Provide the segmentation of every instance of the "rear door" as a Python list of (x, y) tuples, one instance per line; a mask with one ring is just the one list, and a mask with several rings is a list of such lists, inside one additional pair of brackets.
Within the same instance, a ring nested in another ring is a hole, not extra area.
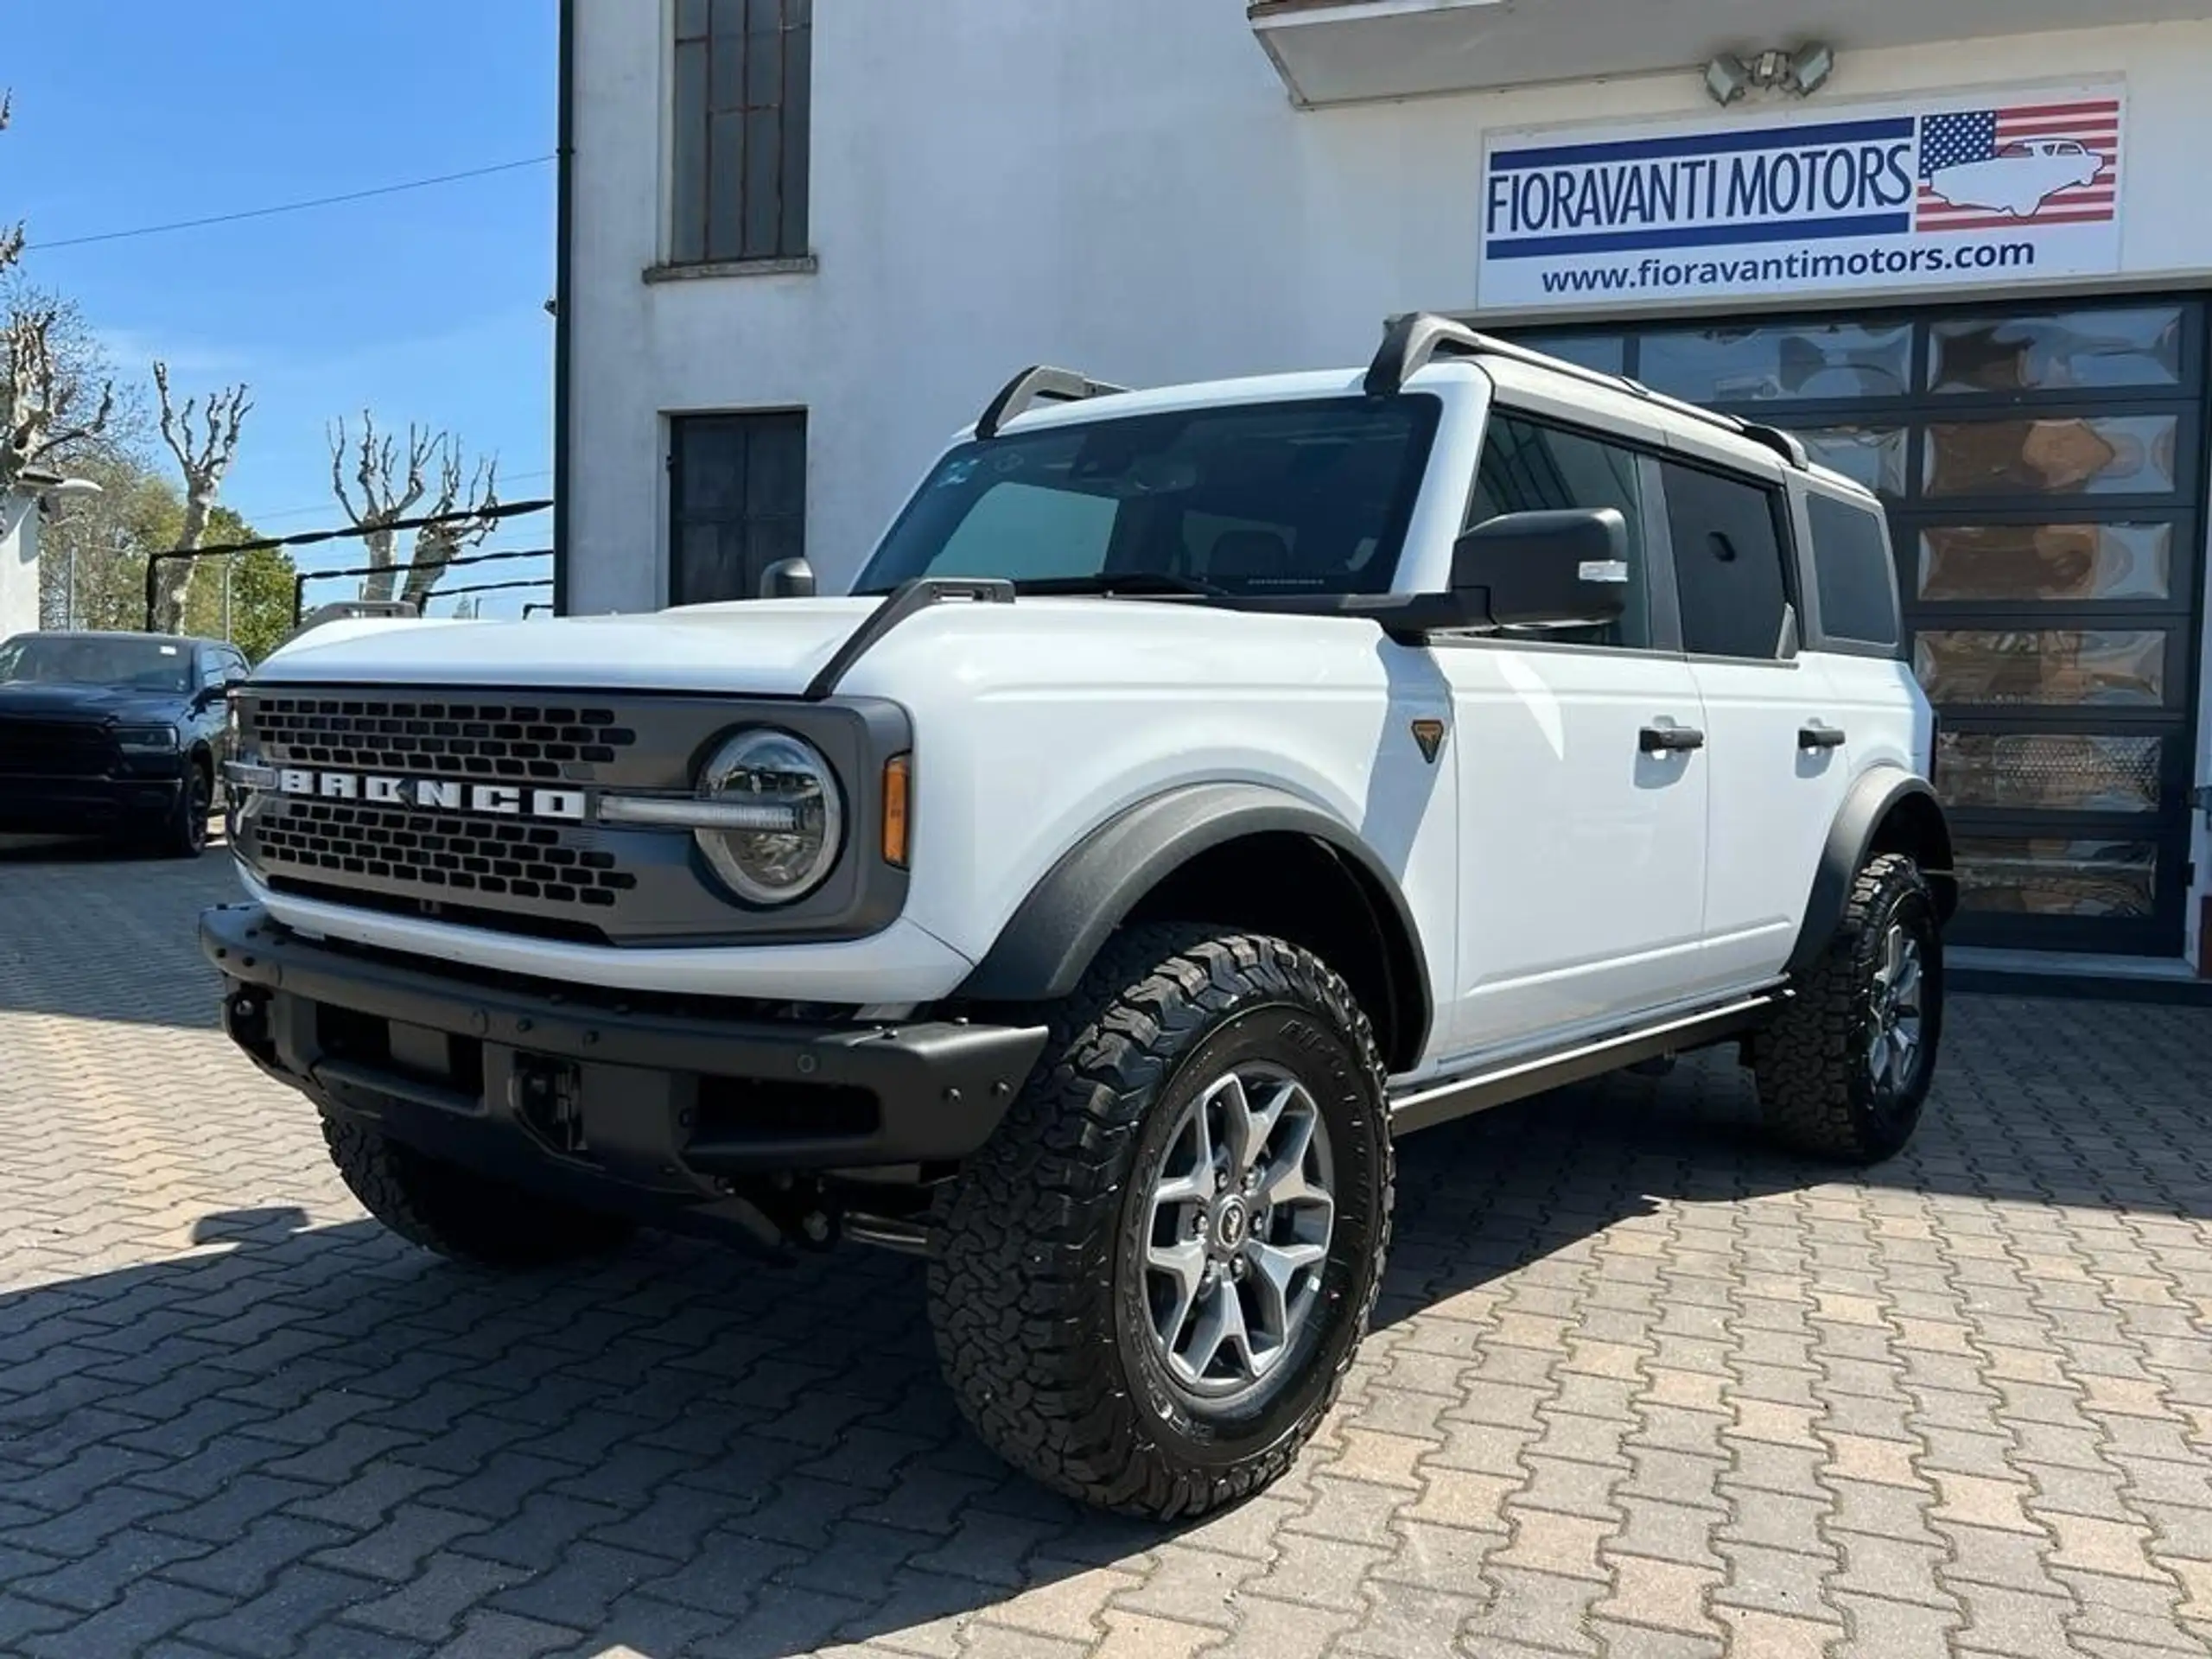
[(1798, 649), (1799, 609), (1787, 498), (1780, 484), (1686, 459), (1669, 459), (1661, 467), (1685, 652), (1703, 709), (1708, 792), (1703, 919), (1705, 980), (1732, 989), (1779, 975), (1794, 946), (1820, 855), (1849, 785), (1847, 733), (1824, 664)]

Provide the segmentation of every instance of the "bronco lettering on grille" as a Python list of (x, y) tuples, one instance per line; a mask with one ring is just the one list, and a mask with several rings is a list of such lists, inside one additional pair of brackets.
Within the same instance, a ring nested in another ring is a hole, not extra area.
[(467, 784), (454, 780), (423, 779), (285, 767), (276, 773), (277, 790), (284, 795), (497, 815), (582, 822), (589, 817), (588, 798), (582, 791), (532, 788), (505, 785)]

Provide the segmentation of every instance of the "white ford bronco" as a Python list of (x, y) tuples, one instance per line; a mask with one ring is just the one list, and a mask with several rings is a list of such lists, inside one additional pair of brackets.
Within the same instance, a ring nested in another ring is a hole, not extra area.
[(1192, 1515), (1255, 1491), (1284, 1471), (1335, 1395), (1373, 1305), (1390, 1234), (1394, 1136), (1607, 1071), (1736, 1044), (1775, 1134), (1803, 1154), (1868, 1162), (1904, 1146), (1927, 1097), (1942, 1016), (1942, 928), (1955, 901), (1948, 830), (1928, 781), (1935, 721), (1901, 655), (1897, 577), (1880, 505), (1793, 440), (1425, 316), (1405, 317), (1369, 367), (1131, 392), (1048, 368), (1018, 376), (930, 471), (846, 596), (817, 596), (797, 561), (771, 570), (772, 598), (639, 614), (506, 623), (342, 620), (299, 637), (236, 693), (232, 833), (249, 900), (203, 918), (237, 1046), (314, 1102), (351, 1190), (400, 1235), (464, 1260), (527, 1267), (610, 1248), (638, 1221), (801, 1249), (849, 1237), (925, 1254), (929, 1314), (949, 1384), (979, 1435), (1018, 1466), (1082, 1500), (1154, 1516)]

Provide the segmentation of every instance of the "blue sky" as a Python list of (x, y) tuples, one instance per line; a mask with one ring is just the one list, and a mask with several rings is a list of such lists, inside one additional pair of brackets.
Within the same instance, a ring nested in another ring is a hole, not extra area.
[[(164, 356), (181, 393), (244, 379), (256, 403), (225, 499), (270, 535), (338, 523), (329, 488), (326, 424), (367, 406), (394, 429), (412, 419), (459, 430), (475, 451), (497, 451), (508, 499), (550, 494), (550, 410), (555, 174), (551, 162), (403, 194), (226, 226), (40, 252), (37, 244), (272, 205), (538, 156), (555, 148), (557, 42), (552, 0), (225, 0), (210, 6), (162, 0), (47, 0), (10, 7), (0, 84), (14, 89), (15, 124), (0, 139), (0, 219), (28, 221), (27, 276), (78, 299), (126, 372), (145, 382), (151, 357)], [(509, 523), (494, 545), (543, 545), (549, 520), (543, 513)], [(494, 564), (481, 579), (542, 573), (517, 565)], [(358, 563), (351, 552), (315, 554), (313, 563)], [(529, 594), (494, 596), (514, 609)]]

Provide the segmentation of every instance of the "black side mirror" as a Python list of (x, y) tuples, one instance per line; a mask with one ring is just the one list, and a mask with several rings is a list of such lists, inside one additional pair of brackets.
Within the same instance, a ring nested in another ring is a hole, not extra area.
[(1617, 620), (1626, 608), (1630, 583), (1626, 523), (1618, 509), (1603, 509), (1516, 512), (1494, 518), (1463, 534), (1453, 546), (1452, 588), (1477, 623), (1502, 628), (1598, 626)]
[(778, 560), (767, 566), (762, 573), (760, 596), (765, 598), (813, 597), (817, 590), (817, 578), (809, 563), (804, 556)]

